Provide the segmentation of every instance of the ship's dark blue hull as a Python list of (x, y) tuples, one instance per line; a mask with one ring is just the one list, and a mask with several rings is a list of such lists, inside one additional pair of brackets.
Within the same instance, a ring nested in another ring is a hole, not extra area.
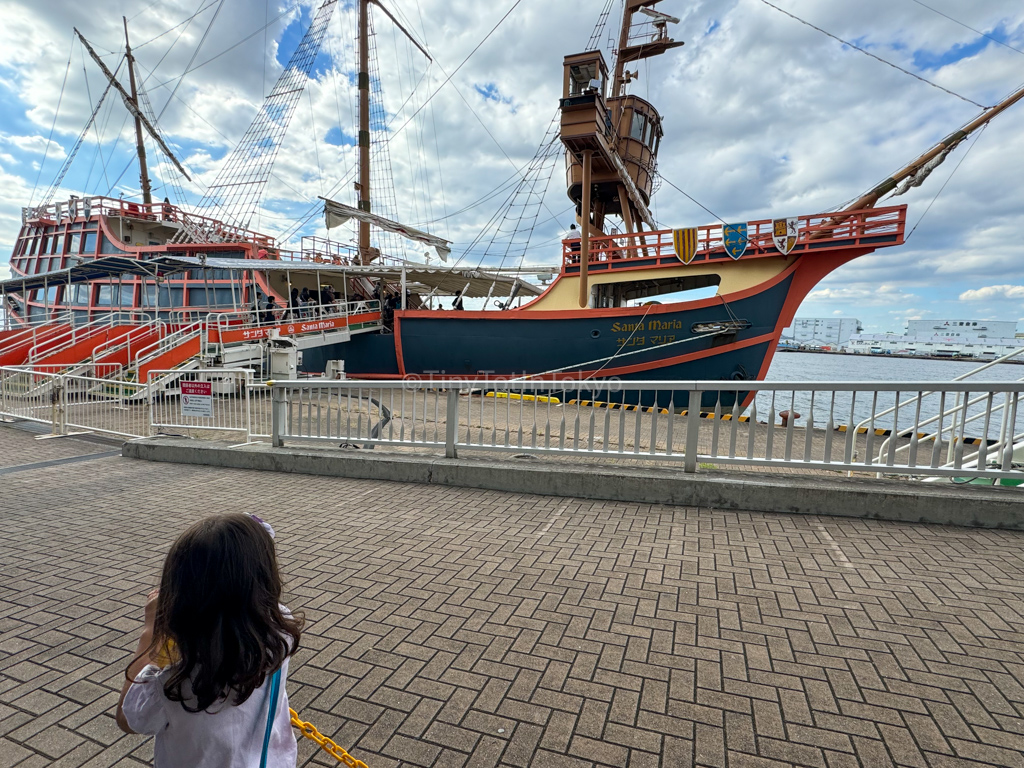
[[(343, 359), (348, 376), (371, 378), (517, 377), (526, 375), (553, 379), (688, 380), (742, 381), (758, 378), (775, 347), (779, 319), (791, 288), (792, 273), (760, 291), (726, 303), (720, 299), (673, 305), (653, 305), (641, 308), (571, 312), (399, 312), (394, 334), (355, 335), (350, 341), (304, 351), (304, 369), (311, 373), (323, 371), (327, 359)], [(627, 393), (593, 392), (577, 385), (573, 396), (630, 403), (637, 401)], [(659, 406), (687, 407), (688, 393), (667, 390), (657, 396)], [(731, 406), (736, 394), (723, 393), (722, 406)], [(707, 394), (702, 405), (711, 408), (717, 395)], [(564, 389), (568, 383), (552, 386), (552, 391)], [(725, 333), (716, 324), (728, 324)]]

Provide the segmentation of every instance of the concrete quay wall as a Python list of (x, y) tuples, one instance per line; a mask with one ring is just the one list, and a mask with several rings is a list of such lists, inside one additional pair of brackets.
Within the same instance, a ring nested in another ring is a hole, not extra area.
[(123, 445), (122, 456), (133, 459), (325, 476), (403, 482), (600, 500), (673, 505), (711, 509), (816, 515), (1017, 530), (1024, 530), (1024, 493), (1020, 489), (856, 478), (704, 471), (685, 475), (680, 469), (569, 464), (523, 460), (452, 459), (339, 449), (331, 450), (290, 447), (276, 449), (263, 442), (244, 445), (166, 437), (135, 439)]

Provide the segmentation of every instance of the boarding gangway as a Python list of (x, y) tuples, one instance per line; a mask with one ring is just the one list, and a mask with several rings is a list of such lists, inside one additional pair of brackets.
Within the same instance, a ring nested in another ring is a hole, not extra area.
[(0, 340), (0, 367), (7, 366), (19, 366), (25, 363), (32, 349), (37, 348), (44, 343), (53, 342), (64, 335), (74, 327), (72, 323), (57, 323), (33, 325), (19, 331), (15, 331)]
[(38, 343), (31, 348), (24, 364), (43, 370), (57, 372), (81, 363), (90, 358), (97, 347), (104, 346), (125, 336), (141, 326), (153, 322), (150, 315), (130, 311), (126, 312), (114, 312), (83, 325), (72, 328), (61, 334)]

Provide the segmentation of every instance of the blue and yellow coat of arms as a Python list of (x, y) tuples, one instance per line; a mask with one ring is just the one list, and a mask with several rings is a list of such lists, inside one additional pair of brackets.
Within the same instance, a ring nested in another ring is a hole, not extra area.
[(735, 260), (740, 258), (746, 250), (748, 241), (748, 224), (744, 223), (729, 224), (723, 225), (723, 245), (726, 252), (731, 258)]

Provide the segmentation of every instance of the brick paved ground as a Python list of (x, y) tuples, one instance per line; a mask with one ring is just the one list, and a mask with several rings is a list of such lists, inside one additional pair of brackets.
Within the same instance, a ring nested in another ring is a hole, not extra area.
[[(374, 768), (398, 766), (829, 766), (1024, 766), (1024, 534), (597, 502), (476, 491), (136, 462), (96, 456), (85, 461), (5, 473), (0, 480), (0, 767), (146, 765), (153, 751), (146, 739), (120, 735), (112, 718), (117, 689), (141, 624), (141, 606), (171, 539), (188, 524), (210, 511), (258, 511), (275, 524), (292, 607), (304, 611), (309, 623), (288, 684), (293, 706)], [(36, 441), (9, 427), (0, 427), (0, 453), (8, 466), (94, 452), (97, 444), (73, 440)], [(334, 765), (303, 744), (300, 764)]]

